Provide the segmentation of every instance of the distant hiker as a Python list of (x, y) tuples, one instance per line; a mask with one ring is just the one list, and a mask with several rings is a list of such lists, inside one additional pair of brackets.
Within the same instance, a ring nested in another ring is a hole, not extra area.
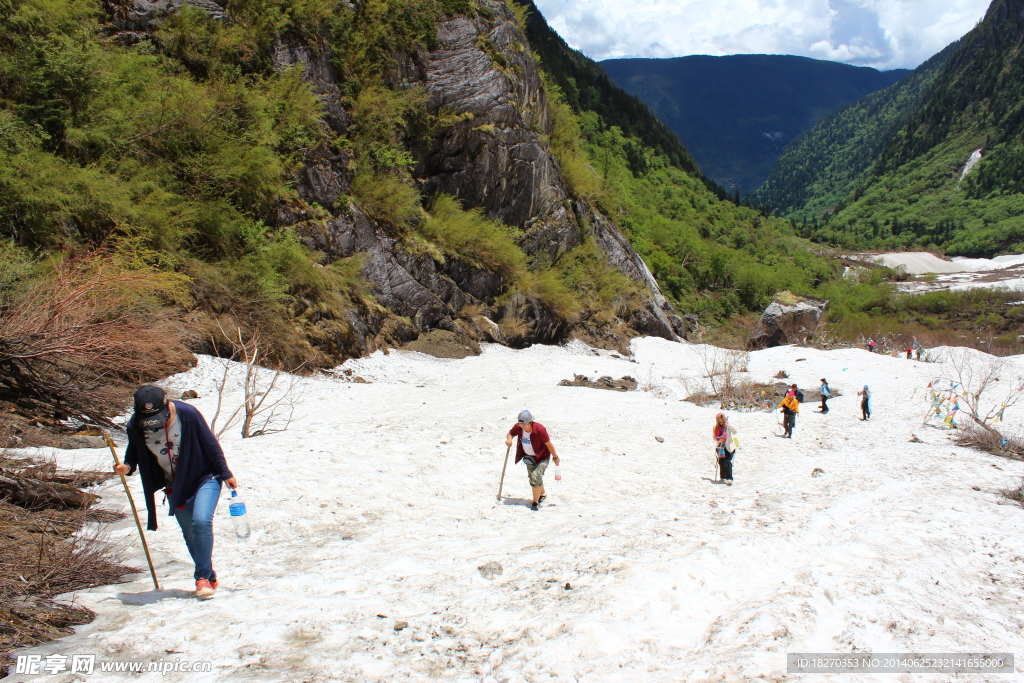
[(799, 403), (796, 397), (794, 390), (790, 389), (779, 405), (783, 414), (784, 438), (792, 438), (792, 432), (795, 426), (796, 416), (799, 411)]
[(159, 387), (147, 385), (137, 390), (134, 396), (135, 412), (126, 425), (128, 441), (123, 464), (115, 467), (115, 474), (131, 475), (139, 468), (148, 511), (148, 530), (157, 530), (155, 493), (162, 488), (169, 506), (169, 514), (176, 518), (195, 567), (196, 597), (210, 597), (219, 584), (212, 563), (213, 535), (212, 521), (223, 483), (233, 489), (238, 485), (228, 467), (221, 447), (199, 411), (187, 403), (167, 400), (164, 391)]
[(532, 491), (531, 509), (535, 511), (539, 509), (539, 505), (546, 497), (542, 478), (547, 466), (549, 455), (558, 466), (560, 460), (544, 426), (534, 421), (530, 411), (524, 410), (519, 413), (517, 424), (511, 428), (506, 437), (506, 446), (511, 446), (513, 437), (518, 437), (515, 463), (518, 464), (522, 459), (525, 463)]
[(919, 342), (915, 341), (914, 345), (916, 356), (916, 360), (921, 362), (923, 353), (923, 347)]
[(829, 412), (827, 401), (831, 394), (832, 393), (826, 379), (822, 378), (819, 392), (821, 396), (821, 407), (820, 412), (824, 414)]
[(912, 351), (913, 351), (912, 347), (910, 348), (906, 348), (905, 351), (906, 355), (906, 359), (912, 359)]
[(870, 393), (868, 385), (864, 385), (863, 389), (857, 392), (857, 396), (861, 396), (860, 406), (862, 411), (862, 421), (869, 419), (871, 415), (870, 404)]
[(877, 344), (874, 339), (869, 339), (867, 345), (869, 352), (875, 352)]
[(804, 400), (804, 395), (802, 391), (798, 389), (797, 384), (793, 383), (790, 388), (794, 392), (794, 396), (795, 396), (798, 403), (802, 403)]
[(716, 415), (713, 433), (716, 445), (716, 456), (720, 475), (719, 480), (724, 481), (727, 485), (731, 486), (733, 482), (733, 474), (732, 467), (737, 441), (735, 435), (736, 431), (728, 422), (728, 417), (720, 412)]

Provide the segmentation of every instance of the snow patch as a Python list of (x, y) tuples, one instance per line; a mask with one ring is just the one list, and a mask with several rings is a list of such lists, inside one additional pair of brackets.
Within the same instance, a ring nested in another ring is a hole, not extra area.
[[(775, 413), (730, 413), (740, 440), (732, 488), (716, 484), (712, 426), (716, 410), (685, 402), (677, 378), (700, 367), (700, 346), (645, 338), (632, 340), (632, 360), (577, 344), (514, 349), (484, 344), (482, 355), (455, 361), (395, 350), (344, 364), (372, 382), (364, 385), (326, 376), (300, 377), (301, 404), (289, 431), (244, 440), (232, 429), (221, 441), (249, 505), (253, 534), (245, 541), (232, 535), (226, 504), (217, 510), (215, 560), (222, 588), (209, 602), (181, 598), (192, 586), (192, 566), (175, 522), (161, 512), (159, 531), (147, 534), (164, 591), (154, 593), (148, 575), (67, 596), (99, 615), (73, 635), (20, 653), (98, 655), (99, 661), (213, 661), (213, 674), (103, 673), (103, 681), (548, 681), (633, 682), (769, 677), (785, 667), (786, 651), (1011, 652), (1023, 658), (1020, 567), (1024, 551), (1024, 509), (1003, 501), (997, 492), (1020, 483), (1024, 464), (955, 446), (944, 431), (922, 428), (927, 386), (938, 366), (851, 349), (830, 351), (784, 346), (750, 353), (749, 378), (769, 384), (780, 369), (806, 390), (825, 377), (840, 393), (823, 416), (804, 403), (792, 440), (781, 440)], [(564, 480), (557, 487), (548, 468), (548, 504), (532, 513), (525, 468), (508, 463), (504, 501), (496, 501), (506, 433), (523, 407), (547, 427), (563, 461)], [(217, 402), (209, 387), (224, 371), (219, 361), (202, 357), (198, 366), (161, 384), (202, 394), (192, 403), (209, 418)], [(649, 377), (666, 391), (615, 392), (556, 385), (574, 374)], [(145, 569), (130, 516), (112, 526), (112, 538), (129, 540), (127, 562)], [(56, 451), (58, 462), (109, 467), (110, 452)], [(104, 508), (127, 508), (119, 480), (97, 487)], [(874, 417), (861, 423), (855, 391), (866, 383), (873, 389)], [(503, 571), (485, 580), (479, 567), (498, 562)], [(1005, 415), (1012, 430), (1023, 423), (1017, 406)], [(141, 504), (137, 476), (130, 481)]]

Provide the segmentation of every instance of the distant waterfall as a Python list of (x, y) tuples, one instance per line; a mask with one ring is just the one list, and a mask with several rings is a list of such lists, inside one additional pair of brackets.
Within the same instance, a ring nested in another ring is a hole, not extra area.
[(959, 180), (962, 181), (966, 175), (970, 172), (975, 165), (982, 157), (982, 148), (977, 148), (970, 156), (966, 162), (961, 172)]

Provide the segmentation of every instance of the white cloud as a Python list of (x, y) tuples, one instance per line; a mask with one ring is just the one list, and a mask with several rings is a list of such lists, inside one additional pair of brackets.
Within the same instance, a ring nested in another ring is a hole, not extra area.
[(597, 60), (621, 57), (664, 57), (697, 54), (720, 55), (744, 53), (793, 54), (879, 68), (913, 68), (971, 29), (984, 14), (990, 0), (534, 0), (549, 23), (571, 45)]

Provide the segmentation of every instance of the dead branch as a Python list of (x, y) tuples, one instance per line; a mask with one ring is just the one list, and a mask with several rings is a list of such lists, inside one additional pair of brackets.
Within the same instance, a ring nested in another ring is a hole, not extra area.
[(98, 499), (96, 495), (84, 492), (73, 486), (53, 481), (46, 482), (22, 476), (7, 469), (0, 468), (0, 493), (19, 506), (29, 508), (52, 507), (75, 508), (88, 508)]
[[(244, 366), (244, 376), (242, 382), (243, 400), (221, 428), (211, 427), (219, 437), (225, 431), (241, 416), (242, 420), (241, 434), (244, 439), (287, 429), (293, 418), (297, 400), (295, 379), (281, 370), (263, 368), (259, 364), (263, 357), (261, 330), (254, 330), (247, 338), (239, 328), (231, 335), (218, 323), (222, 335), (232, 346), (232, 358), (237, 358)], [(219, 416), (230, 373), (229, 363), (225, 362), (224, 373), (220, 382), (216, 383), (218, 394), (218, 406), (211, 425), (215, 425)], [(287, 386), (279, 385), (287, 377)]]
[(945, 374), (936, 381), (943, 383), (950, 383), (957, 395), (957, 402), (961, 404), (961, 411), (966, 413), (977, 427), (1001, 439), (1003, 434), (991, 425), (1002, 419), (1005, 411), (1019, 402), (1024, 393), (1024, 378), (1017, 376), (1015, 368), (1004, 358), (994, 358), (982, 362), (970, 348), (951, 349), (944, 365)]

